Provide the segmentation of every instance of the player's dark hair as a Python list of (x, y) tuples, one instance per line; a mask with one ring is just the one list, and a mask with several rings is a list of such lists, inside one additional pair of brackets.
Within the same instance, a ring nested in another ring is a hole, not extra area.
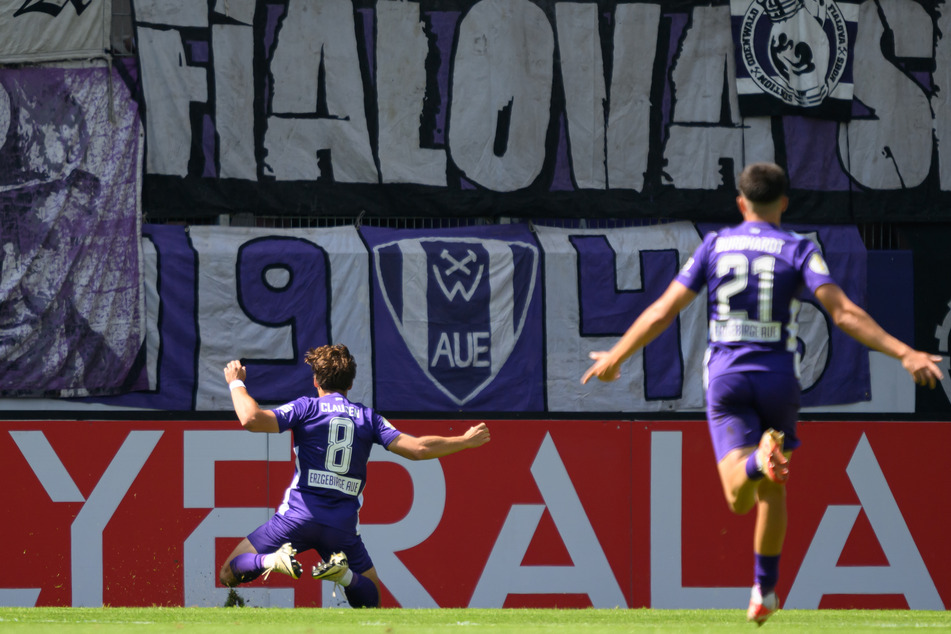
[(774, 163), (763, 162), (750, 164), (743, 169), (738, 180), (738, 190), (748, 200), (755, 203), (771, 203), (786, 195), (788, 187), (788, 179), (783, 168)]
[(305, 362), (312, 368), (315, 381), (324, 391), (333, 392), (345, 392), (351, 389), (356, 373), (357, 365), (355, 360), (345, 345), (338, 344), (336, 345), (327, 345), (308, 350), (305, 354)]

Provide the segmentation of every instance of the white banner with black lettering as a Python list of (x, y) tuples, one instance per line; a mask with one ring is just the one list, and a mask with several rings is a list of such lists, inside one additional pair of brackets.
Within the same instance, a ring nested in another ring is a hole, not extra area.
[(31, 62), (102, 57), (109, 45), (112, 13), (112, 0), (0, 0), (0, 63)]

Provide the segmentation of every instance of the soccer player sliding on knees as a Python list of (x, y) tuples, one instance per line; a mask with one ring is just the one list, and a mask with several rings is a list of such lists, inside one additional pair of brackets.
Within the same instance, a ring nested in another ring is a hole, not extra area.
[(790, 455), (800, 444), (796, 429), (800, 403), (799, 356), (796, 337), (799, 294), (804, 287), (816, 297), (838, 327), (865, 346), (899, 360), (917, 384), (933, 388), (943, 375), (936, 364), (942, 357), (915, 350), (886, 332), (865, 311), (851, 301), (833, 279), (817, 246), (806, 237), (780, 229), (780, 219), (788, 204), (788, 181), (783, 168), (771, 162), (748, 165), (739, 176), (737, 204), (743, 220), (739, 225), (708, 234), (662, 295), (638, 317), (610, 351), (589, 353), (594, 363), (582, 377), (582, 384), (595, 377), (603, 381), (617, 380), (622, 363), (661, 334), (706, 285), (708, 296), (708, 350), (705, 361), (707, 419), (724, 495), (733, 513), (744, 514), (756, 507), (754, 538), (754, 579), (747, 619), (762, 625), (780, 606), (775, 590), (779, 574), (779, 561), (787, 526), (786, 491)]
[(357, 528), (360, 497), (366, 483), (367, 465), (373, 443), (410, 460), (434, 459), (486, 444), (491, 438), (485, 422), (472, 426), (462, 436), (413, 436), (402, 433), (374, 410), (346, 398), (356, 374), (356, 362), (345, 345), (327, 345), (306, 351), (305, 362), (312, 368), (317, 397), (304, 396), (275, 409), (261, 409), (245, 387), (246, 370), (237, 359), (227, 363), (223, 375), (230, 388), (234, 409), (244, 429), (254, 432), (280, 433), (292, 429), (296, 459), (295, 474), (275, 515), (238, 544), (219, 571), (221, 584), (231, 587), (277, 571), (297, 579), (303, 571), (295, 556), (298, 552), (314, 548), (323, 562), (313, 568), (312, 578), (340, 583), (351, 607), (379, 607), (381, 594), (380, 581)]

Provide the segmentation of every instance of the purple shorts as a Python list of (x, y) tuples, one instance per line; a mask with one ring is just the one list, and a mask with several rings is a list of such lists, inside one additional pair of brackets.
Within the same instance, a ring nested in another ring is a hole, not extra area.
[(316, 550), (323, 561), (327, 561), (332, 554), (341, 551), (347, 556), (349, 566), (355, 573), (362, 573), (373, 567), (373, 563), (359, 534), (349, 531), (317, 523), (312, 520), (289, 518), (276, 513), (270, 520), (252, 532), (247, 538), (258, 553), (268, 553), (276, 551), (283, 544), (289, 542), (299, 553), (312, 548)]
[(771, 428), (785, 433), (784, 450), (789, 451), (799, 448), (800, 442), (796, 434), (801, 390), (798, 379), (794, 375), (763, 371), (765, 372), (740, 372), (718, 375), (710, 379), (706, 395), (708, 424), (717, 462), (721, 460), (733, 449), (758, 445), (763, 432)]

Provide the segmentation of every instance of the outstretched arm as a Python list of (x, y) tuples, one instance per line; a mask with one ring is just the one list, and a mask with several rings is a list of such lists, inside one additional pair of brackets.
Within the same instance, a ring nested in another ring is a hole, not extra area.
[(912, 377), (916, 384), (926, 385), (932, 388), (943, 378), (943, 374), (936, 364), (942, 357), (916, 350), (887, 333), (867, 312), (850, 300), (843, 290), (837, 284), (824, 284), (815, 291), (815, 295), (829, 313), (837, 326), (853, 338), (870, 348), (900, 360), (904, 368)]
[(626, 332), (609, 351), (591, 352), (588, 356), (595, 361), (580, 380), (582, 384), (587, 383), (589, 379), (596, 376), (600, 381), (615, 381), (620, 375), (620, 366), (638, 350), (650, 343), (666, 329), (680, 312), (696, 297), (696, 293), (675, 280), (668, 287), (662, 295), (638, 316)]
[(463, 435), (451, 437), (437, 436), (433, 435), (417, 437), (406, 434), (401, 434), (388, 445), (388, 450), (410, 460), (423, 460), (437, 458), (455, 453), (466, 449), (478, 447), (489, 442), (490, 436), (488, 428), (484, 422), (468, 429)]
[[(276, 433), (280, 431), (274, 411), (261, 409), (255, 399), (252, 398), (245, 387), (241, 385), (230, 390), (234, 408), (243, 428), (249, 431)], [(224, 368), (225, 381), (230, 383), (237, 380), (243, 382), (246, 377), (246, 368), (237, 360), (232, 360)]]

